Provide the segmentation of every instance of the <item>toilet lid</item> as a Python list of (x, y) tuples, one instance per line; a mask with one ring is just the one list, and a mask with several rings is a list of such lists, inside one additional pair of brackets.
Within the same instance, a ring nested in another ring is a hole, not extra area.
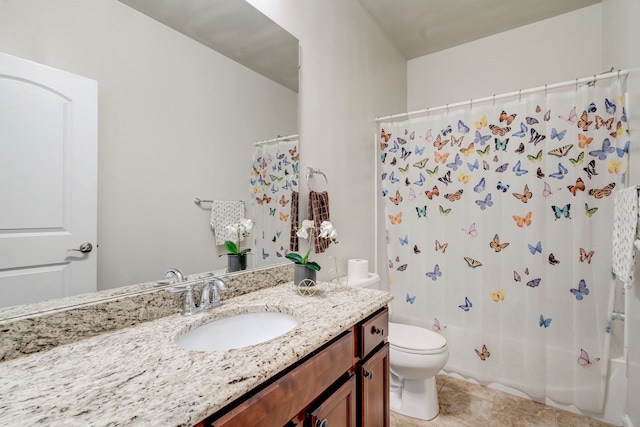
[(400, 349), (404, 349), (410, 352), (436, 352), (443, 349), (447, 344), (446, 339), (437, 332), (416, 326), (394, 323), (390, 322), (388, 340), (391, 345)]

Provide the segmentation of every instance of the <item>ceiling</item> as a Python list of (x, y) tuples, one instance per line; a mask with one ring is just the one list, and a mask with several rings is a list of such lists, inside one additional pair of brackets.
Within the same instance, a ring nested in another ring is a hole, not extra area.
[(374, 19), (407, 60), (422, 56), (542, 20), (601, 2), (601, 0), (358, 0)]
[[(378, 24), (407, 60), (422, 56), (602, 2), (602, 0), (358, 0)], [(206, 45), (241, 64), (297, 92), (298, 88), (298, 40), (265, 16), (244, 0), (120, 0), (121, 2)]]
[(177, 31), (211, 48), (233, 60), (298, 93), (298, 40), (244, 0), (119, 0), (123, 3)]

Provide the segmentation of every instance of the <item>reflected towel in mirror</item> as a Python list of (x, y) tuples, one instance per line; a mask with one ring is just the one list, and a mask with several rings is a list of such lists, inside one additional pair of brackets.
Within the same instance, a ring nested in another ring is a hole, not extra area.
[[(217, 245), (223, 245), (226, 240), (230, 240), (237, 244), (238, 237), (236, 233), (226, 229), (227, 226), (234, 224), (238, 224), (244, 217), (244, 201), (226, 201), (214, 200), (212, 204), (210, 224), (214, 231)], [(240, 241), (244, 240), (244, 236), (240, 235)]]
[(298, 213), (299, 193), (296, 191), (291, 191), (291, 206), (290, 217), (291, 221), (290, 234), (290, 250), (295, 252), (299, 250), (299, 242), (297, 234), (297, 230), (299, 229)]

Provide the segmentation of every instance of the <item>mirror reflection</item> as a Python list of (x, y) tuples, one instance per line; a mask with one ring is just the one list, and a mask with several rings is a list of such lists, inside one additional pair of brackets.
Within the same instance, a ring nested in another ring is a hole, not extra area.
[(251, 182), (254, 199), (254, 217), (257, 218), (254, 236), (256, 266), (270, 265), (275, 262), (282, 262), (289, 250), (298, 251), (298, 238), (296, 233), (298, 229), (299, 207), (299, 148), (297, 134), (288, 137), (269, 140), (256, 144)]
[[(255, 200), (251, 185), (254, 142), (297, 132), (297, 86), (274, 81), (232, 60), (215, 50), (116, 0), (85, 2), (81, 0), (42, 0), (0, 2), (0, 52), (92, 79), (97, 82), (97, 238), (93, 242), (80, 236), (59, 254), (62, 274), (76, 263), (90, 258), (98, 262), (95, 289), (102, 290), (161, 279), (168, 268), (175, 267), (188, 274), (224, 268), (227, 260), (217, 256), (226, 249), (216, 244), (210, 221), (210, 205), (194, 205), (195, 199), (244, 201), (250, 218)], [(243, 25), (239, 35), (224, 27), (227, 40), (249, 39), (251, 45), (258, 38), (266, 38), (264, 32), (257, 36), (248, 29), (251, 22), (264, 22), (265, 16), (251, 7), (242, 7)], [(199, 15), (201, 28), (216, 34), (216, 27), (206, 25), (206, 20), (216, 15), (216, 9)], [(71, 253), (77, 260), (70, 261), (68, 249), (80, 247), (87, 240), (95, 248), (89, 253)], [(20, 292), (18, 296), (33, 301), (40, 300), (29, 292)], [(3, 230), (0, 239), (15, 232), (0, 224)], [(297, 77), (297, 44), (295, 40), (295, 70), (288, 70)], [(11, 280), (0, 278), (0, 287), (11, 286)], [(281, 260), (275, 255), (268, 260), (272, 264)], [(225, 0), (225, 4), (241, 2), (245, 0)], [(187, 8), (191, 2), (175, 2)], [(3, 138), (1, 144), (5, 148), (10, 142)], [(0, 247), (3, 253), (11, 251), (10, 247)], [(249, 266), (260, 265), (250, 258)], [(45, 203), (37, 202), (39, 208), (47, 208)], [(67, 289), (58, 289), (61, 297)], [(259, 17), (252, 21), (249, 13)]]

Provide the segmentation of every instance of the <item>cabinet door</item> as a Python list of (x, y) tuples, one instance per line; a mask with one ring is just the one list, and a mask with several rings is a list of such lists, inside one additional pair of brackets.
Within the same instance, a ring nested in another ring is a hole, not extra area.
[(360, 377), (361, 390), (360, 401), (360, 425), (364, 427), (390, 427), (389, 388), (389, 344), (387, 343), (371, 356), (366, 362), (362, 363), (358, 373)]
[[(217, 427), (280, 426), (286, 425), (297, 414), (305, 414), (305, 408), (353, 367), (354, 341), (353, 331), (349, 330), (328, 346), (286, 374), (276, 380), (222, 416), (213, 415), (207, 425)], [(339, 424), (351, 426), (355, 424)]]
[(306, 427), (356, 427), (356, 378), (352, 375), (343, 385), (325, 399), (308, 414)]

